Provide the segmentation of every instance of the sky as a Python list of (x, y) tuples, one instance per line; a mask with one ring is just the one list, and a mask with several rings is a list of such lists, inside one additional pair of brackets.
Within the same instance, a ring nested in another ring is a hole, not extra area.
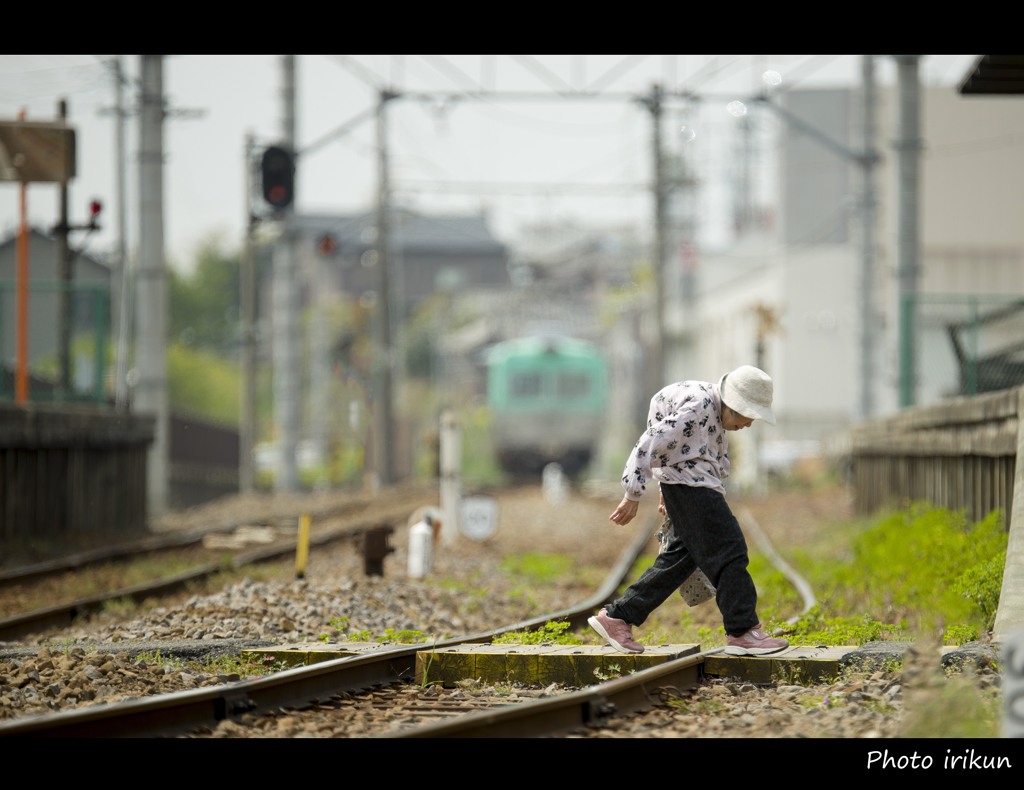
[[(377, 106), (382, 89), (397, 95), (387, 103), (387, 163), (394, 203), (428, 214), (487, 212), (493, 234), (509, 243), (535, 223), (573, 223), (588, 227), (651, 226), (652, 117), (642, 101), (657, 83), (667, 94), (662, 132), (665, 151), (683, 156), (700, 183), (699, 243), (711, 248), (728, 243), (730, 184), (736, 180), (739, 118), (746, 117), (767, 154), (773, 120), (755, 110), (748, 98), (762, 92), (821, 87), (857, 87), (861, 78), (861, 55), (371, 55), (296, 55), (295, 136), (298, 159), (296, 213), (345, 214), (375, 210), (379, 178)], [(233, 252), (243, 243), (249, 206), (258, 214), (266, 212), (260, 196), (246, 193), (246, 139), (251, 136), (257, 152), (284, 139), (283, 55), (164, 55), (164, 239), (167, 264), (186, 272), (203, 244), (216, 243)], [(72, 238), (72, 245), (100, 253), (115, 253), (122, 233), (130, 261), (139, 235), (137, 162), (140, 55), (17, 55), (0, 55), (0, 121), (56, 121), (61, 99), (76, 135), (77, 173), (68, 186), (69, 221), (84, 224), (90, 200), (102, 201), (101, 230)], [(919, 64), (922, 85), (957, 86), (977, 55), (923, 55)], [(57, 220), (60, 196), (58, 184), (34, 183), (26, 189), (27, 224), (48, 231)], [(0, 239), (15, 233), (21, 220), (19, 184), (0, 181)], [(124, 147), (117, 148), (115, 65), (119, 61), (124, 79)], [(771, 156), (756, 157), (754, 189), (769, 194), (773, 184)], [(876, 76), (879, 85), (896, 84), (896, 61), (885, 55), (877, 57)], [(118, 219), (119, 171), (126, 196), (123, 225)]]

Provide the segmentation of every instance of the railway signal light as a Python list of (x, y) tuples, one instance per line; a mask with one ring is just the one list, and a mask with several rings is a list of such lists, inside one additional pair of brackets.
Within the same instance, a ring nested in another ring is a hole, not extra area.
[(98, 224), (98, 220), (102, 210), (102, 202), (97, 199), (90, 200), (89, 209), (89, 222), (87, 228), (90, 230), (97, 230), (101, 227)]
[(281, 146), (270, 146), (262, 153), (261, 168), (262, 192), (265, 201), (276, 209), (286, 208), (294, 202), (294, 182), (295, 168), (294, 157), (291, 151)]
[(329, 234), (325, 234), (320, 237), (317, 243), (317, 250), (321, 256), (327, 257), (333, 254), (337, 247), (337, 242), (333, 235)]

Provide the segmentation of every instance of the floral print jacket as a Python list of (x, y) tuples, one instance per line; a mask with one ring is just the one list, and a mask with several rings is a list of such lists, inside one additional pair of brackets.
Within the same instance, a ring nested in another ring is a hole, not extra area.
[(651, 399), (646, 428), (632, 450), (623, 471), (622, 482), (626, 497), (632, 500), (640, 501), (648, 482), (654, 479), (663, 484), (678, 484), (706, 487), (725, 493), (723, 481), (729, 476), (728, 438), (721, 420), (721, 400), (717, 385), (709, 382), (688, 380), (667, 385)]

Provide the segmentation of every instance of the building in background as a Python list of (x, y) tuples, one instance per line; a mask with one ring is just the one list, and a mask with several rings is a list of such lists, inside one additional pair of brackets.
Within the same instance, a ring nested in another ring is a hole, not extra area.
[[(509, 286), (509, 254), (504, 244), (493, 236), (484, 214), (431, 216), (396, 208), (391, 213), (390, 222), (388, 274), (393, 317), (400, 321), (409, 317), (424, 298), (439, 291), (454, 291)], [(302, 303), (308, 303), (320, 289), (335, 293), (346, 293), (356, 298), (377, 292), (380, 286), (379, 263), (377, 259), (377, 213), (369, 212), (352, 216), (296, 214), (291, 220), (296, 237), (295, 246), (298, 267), (304, 279)]]
[[(294, 259), (302, 363), (293, 371), (274, 370), (273, 375), (294, 375), (301, 381), (297, 420), (298, 442), (304, 442), (315, 465), (341, 454), (358, 454), (373, 447), (372, 430), (386, 430), (396, 477), (401, 478), (411, 475), (420, 434), (435, 426), (422, 427), (403, 405), (410, 397), (403, 390), (410, 355), (436, 356), (431, 348), (410, 348), (423, 335), (411, 340), (406, 330), (427, 300), (437, 296), (459, 304), (474, 291), (508, 289), (510, 282), (508, 250), (492, 234), (485, 214), (426, 215), (394, 206), (388, 213), (386, 254), (382, 257), (378, 240), (379, 215), (376, 211), (347, 215), (296, 214), (289, 218), (291, 253)], [(275, 278), (269, 277), (259, 289), (258, 357), (270, 363), (278, 322), (284, 317), (273, 314)], [(381, 347), (381, 310), (387, 306), (388, 348)], [(393, 419), (383, 426), (375, 417), (375, 410), (394, 407)], [(390, 404), (383, 403), (383, 366), (387, 366), (387, 388), (393, 392)], [(270, 244), (260, 268), (269, 270)], [(423, 407), (424, 398), (412, 396), (415, 407)], [(382, 288), (386, 288), (386, 305), (382, 301)]]
[[(110, 302), (111, 274), (109, 266), (102, 258), (72, 245), (70, 252), (72, 277), (70, 306), (71, 312), (70, 385), (73, 399), (97, 400), (103, 397), (106, 359), (102, 352), (111, 336)], [(58, 369), (62, 283), (59, 276), (57, 241), (53, 236), (32, 227), (28, 234), (28, 334), (27, 341), (28, 365), (34, 376), (38, 399), (51, 399), (55, 382), (39, 379), (39, 368)], [(14, 398), (10, 382), (17, 363), (17, 272), (18, 246), (17, 233), (0, 240), (0, 351), (5, 378), (0, 397)]]
[[(907, 361), (901, 327), (900, 270), (901, 190), (898, 87), (877, 87), (875, 150), (881, 155), (872, 178), (875, 210), (870, 280), (865, 279), (863, 209), (866, 191), (860, 164), (775, 114), (763, 118), (775, 126), (778, 144), (777, 203), (768, 213), (776, 221), (752, 225), (727, 252), (698, 255), (694, 299), (684, 299), (679, 288), (671, 294), (669, 378), (713, 378), (742, 363), (760, 364), (774, 376), (776, 427), (757, 426), (741, 436), (739, 452), (768, 464), (787, 461), (820, 445), (841, 444), (844, 431), (857, 420), (890, 414), (905, 405), (933, 403), (948, 397), (1024, 383), (1023, 368), (1014, 361), (1024, 337), (1024, 226), (1018, 221), (1024, 210), (1024, 142), (1024, 103), (1003, 97), (963, 97), (953, 88), (920, 87), (919, 177), (916, 194), (919, 236), (912, 323), (913, 360)], [(863, 152), (865, 135), (863, 91), (852, 89), (793, 90), (780, 97), (784, 110), (849, 152)], [(901, 379), (910, 365), (913, 402), (901, 402)]]

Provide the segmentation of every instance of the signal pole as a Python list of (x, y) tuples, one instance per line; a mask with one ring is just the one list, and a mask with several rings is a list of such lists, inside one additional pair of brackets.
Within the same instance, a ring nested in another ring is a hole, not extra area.
[(646, 392), (657, 392), (664, 384), (664, 360), (665, 326), (664, 305), (667, 225), (666, 221), (667, 201), (662, 135), (663, 93), (660, 84), (654, 84), (649, 98), (644, 101), (651, 113), (653, 162), (652, 169), (652, 181), (654, 212), (654, 225), (653, 264), (655, 276), (654, 296), (655, 304), (655, 333), (651, 349), (651, 363), (648, 370)]
[(377, 126), (379, 178), (377, 236), (378, 295), (376, 306), (378, 344), (376, 366), (377, 371), (373, 415), (374, 419), (373, 438), (373, 466), (371, 484), (389, 485), (393, 479), (392, 446), (392, 371), (395, 361), (390, 332), (390, 297), (391, 289), (389, 281), (390, 191), (387, 143), (386, 104), (398, 95), (381, 90), (378, 106)]
[(115, 108), (116, 140), (115, 151), (117, 163), (117, 264), (115, 285), (119, 295), (113, 300), (112, 325), (117, 333), (115, 369), (115, 406), (118, 411), (126, 411), (128, 407), (127, 377), (128, 361), (128, 336), (132, 321), (131, 277), (126, 252), (126, 209), (124, 153), (125, 149), (124, 130), (126, 113), (124, 106), (124, 79), (121, 56), (114, 56), (112, 63), (115, 94)]
[(161, 516), (168, 506), (169, 474), (169, 406), (166, 363), (167, 326), (166, 263), (164, 257), (163, 211), (163, 139), (164, 107), (162, 55), (141, 55), (141, 105), (139, 159), (139, 195), (140, 217), (138, 279), (137, 287), (139, 311), (138, 381), (136, 385), (135, 407), (137, 411), (156, 415), (154, 441), (148, 453), (147, 484), (147, 504), (150, 517)]
[[(295, 492), (298, 488), (297, 454), (299, 419), (299, 372), (298, 355), (297, 278), (292, 221), (294, 209), (290, 202), (275, 213), (281, 231), (276, 243), (273, 262), (274, 302), (273, 387), (277, 445), (279, 450), (275, 489), (282, 492)], [(295, 55), (285, 55), (281, 57), (282, 75), (282, 146), (289, 151), (295, 151), (296, 129), (295, 107), (296, 61)]]
[[(70, 390), (70, 351), (72, 306), (71, 293), (73, 274), (69, 240), (68, 215), (68, 190), (66, 181), (59, 185), (59, 228), (56, 245), (58, 278), (60, 282), (58, 319), (59, 377), (57, 391), (58, 399), (62, 400), (68, 397)], [(61, 99), (58, 108), (60, 122), (67, 122), (67, 102)]]
[(900, 359), (899, 376), (899, 405), (902, 409), (916, 404), (917, 367), (914, 335), (918, 281), (919, 215), (919, 162), (923, 145), (920, 135), (920, 106), (919, 55), (899, 55), (895, 56), (898, 72), (898, 134), (896, 142), (899, 186), (897, 219), (898, 318)]
[(239, 457), (239, 489), (241, 493), (251, 493), (254, 489), (253, 449), (256, 435), (255, 340), (254, 334), (255, 302), (254, 248), (253, 239), (254, 226), (256, 221), (252, 205), (254, 149), (253, 137), (251, 133), (246, 136), (244, 151), (244, 171), (246, 223), (240, 281), (240, 301), (242, 325), (242, 353), (241, 357), (242, 389), (240, 406)]

